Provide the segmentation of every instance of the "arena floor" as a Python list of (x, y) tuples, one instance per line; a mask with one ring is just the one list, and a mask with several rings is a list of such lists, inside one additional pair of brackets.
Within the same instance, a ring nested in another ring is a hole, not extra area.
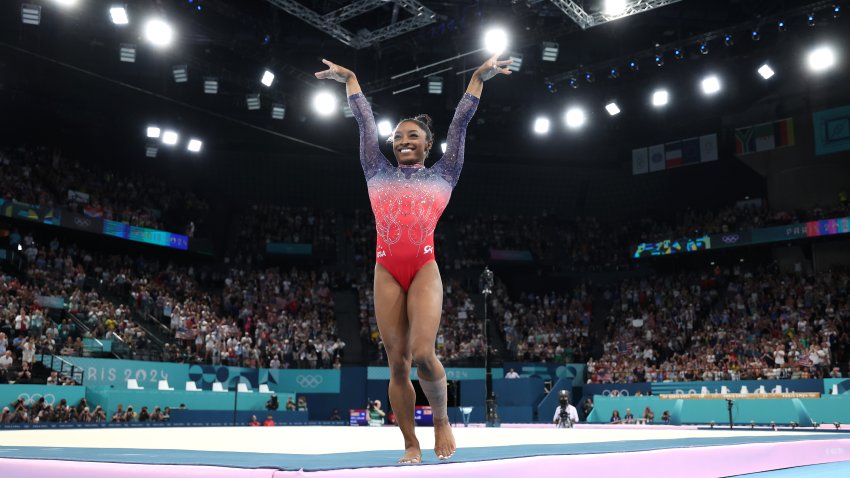
[(398, 465), (400, 434), (394, 427), (309, 427), (171, 428), (1, 431), (0, 436), (0, 467), (4, 476), (69, 477), (145, 476), (160, 477), (313, 477), (420, 476), (452, 477), (489, 476), (565, 476), (566, 472), (588, 476), (675, 476), (710, 477), (744, 475), (775, 478), (790, 476), (850, 476), (850, 434), (828, 430), (793, 431), (700, 429), (693, 427), (625, 426), (585, 426), (567, 430), (541, 427), (455, 428), (458, 451), (449, 462), (439, 463), (432, 452), (433, 438), (430, 427), (417, 429), (425, 455), (421, 465)]

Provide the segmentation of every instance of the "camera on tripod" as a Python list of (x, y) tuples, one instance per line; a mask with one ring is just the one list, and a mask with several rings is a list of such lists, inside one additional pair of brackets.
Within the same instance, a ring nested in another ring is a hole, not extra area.
[(573, 422), (569, 414), (568, 408), (569, 406), (569, 393), (565, 390), (561, 390), (559, 393), (559, 407), (560, 411), (558, 424), (558, 428), (573, 428)]

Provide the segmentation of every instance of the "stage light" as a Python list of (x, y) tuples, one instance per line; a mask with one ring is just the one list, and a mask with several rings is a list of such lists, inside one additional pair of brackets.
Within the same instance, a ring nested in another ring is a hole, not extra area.
[(822, 46), (813, 50), (808, 57), (808, 63), (811, 70), (815, 72), (822, 72), (831, 68), (835, 63), (835, 53), (829, 46)]
[(547, 91), (550, 93), (555, 93), (559, 90), (557, 90), (557, 86), (555, 83), (551, 82), (547, 82), (546, 85)]
[(126, 8), (123, 6), (112, 6), (109, 11), (112, 23), (118, 25), (125, 25), (129, 23), (129, 19), (128, 17)]
[(777, 30), (780, 32), (785, 32), (786, 30), (786, 24), (784, 20), (780, 19), (777, 23)]
[(187, 146), (187, 150), (194, 153), (197, 153), (201, 151), (203, 143), (200, 140), (192, 138), (189, 142)]
[(507, 66), (508, 70), (515, 72), (519, 72), (521, 68), (523, 58), (521, 54), (514, 53), (509, 54), (509, 59), (513, 61)]
[(667, 90), (656, 90), (652, 96), (652, 102), (653, 106), (658, 107), (664, 106), (668, 103), (669, 99), (669, 94)]
[(21, 13), (22, 23), (32, 25), (40, 25), (41, 13), (41, 5), (26, 4), (22, 4), (21, 9)]
[(758, 72), (765, 80), (769, 79), (775, 75), (775, 74), (774, 70), (766, 63), (759, 67)]
[(615, 102), (611, 102), (605, 106), (605, 108), (609, 114), (610, 116), (614, 116), (618, 115), (621, 111), (617, 104)]
[(811, 12), (807, 17), (807, 23), (809, 27), (814, 27), (816, 24), (816, 16), (814, 12)]
[(625, 0), (605, 0), (604, 7), (604, 13), (609, 16), (617, 16), (621, 15), (625, 12), (627, 5)]
[(54, 4), (55, 3), (63, 7), (72, 7), (76, 5), (77, 4), (77, 0), (54, 0)]
[(608, 78), (611, 79), (615, 79), (619, 78), (619, 72), (617, 68), (616, 67), (612, 67), (609, 71)]
[(751, 39), (756, 42), (760, 40), (760, 31), (757, 29), (755, 29), (751, 31)]
[(246, 97), (246, 101), (247, 109), (252, 111), (260, 109), (261, 105), (260, 94), (247, 94)]
[(144, 31), (145, 38), (156, 47), (164, 47), (170, 45), (173, 40), (174, 33), (172, 27), (164, 21), (160, 19), (152, 19), (145, 24)]
[(165, 130), (162, 135), (162, 140), (163, 144), (172, 146), (177, 144), (179, 140), (179, 135), (175, 131), (169, 130)]
[(506, 50), (508, 43), (507, 33), (502, 28), (494, 28), (486, 31), (484, 38), (485, 48), (491, 55), (496, 54), (501, 54)]
[(730, 47), (734, 45), (734, 38), (731, 34), (726, 34), (724, 37), (724, 44), (726, 47)]
[(586, 121), (586, 116), (583, 110), (579, 108), (570, 108), (565, 115), (565, 121), (568, 128), (573, 129), (577, 129), (584, 125)]
[(542, 42), (542, 61), (555, 62), (557, 59), (559, 51), (559, 44), (554, 42)]
[(271, 115), (272, 119), (279, 120), (283, 120), (285, 116), (285, 105), (278, 103), (274, 103), (272, 106), (272, 111)]
[(703, 92), (707, 95), (712, 95), (718, 93), (721, 89), (720, 79), (716, 76), (712, 75), (702, 80), (701, 84)]
[(125, 62), (134, 63), (136, 56), (136, 45), (126, 43), (122, 43), (120, 47), (119, 58), (121, 62)]
[(153, 146), (147, 146), (146, 149), (146, 157), (153, 158), (157, 157), (158, 149), (157, 147)]
[(706, 55), (710, 53), (710, 48), (708, 42), (704, 41), (699, 44), (699, 50), (701, 54)]
[(381, 120), (377, 125), (379, 136), (383, 137), (387, 137), (393, 133), (393, 128), (391, 123), (387, 120)]
[(431, 76), (433, 77), (428, 77), (428, 94), (442, 94), (443, 88), (443, 77), (437, 77)]
[(177, 65), (173, 66), (173, 76), (175, 83), (184, 83), (188, 81), (188, 66), (184, 64), (185, 65)]
[(639, 63), (635, 60), (631, 60), (628, 65), (630, 70), (634, 72), (640, 71), (639, 70)]
[(274, 81), (275, 77), (275, 76), (271, 71), (267, 70), (265, 70), (260, 81), (264, 86), (269, 87), (271, 86)]
[(656, 66), (660, 67), (664, 65), (664, 62), (663, 55), (659, 53), (655, 55), (654, 59)]
[(442, 142), (440, 146), (442, 152), (444, 155), (447, 149), (447, 144), (446, 142)]
[(535, 120), (533, 129), (535, 133), (539, 135), (543, 135), (548, 133), (550, 129), (550, 120), (544, 117), (540, 117)]
[(219, 83), (218, 79), (214, 77), (206, 77), (204, 80), (204, 94), (218, 94)]
[(335, 112), (337, 105), (337, 98), (332, 94), (328, 92), (319, 92), (314, 98), (314, 107), (319, 114), (323, 116), (329, 116)]
[(838, 5), (834, 5), (833, 8), (833, 18), (838, 19), (840, 16), (841, 11), (841, 7)]
[(148, 126), (146, 130), (146, 134), (148, 138), (159, 138), (161, 133), (161, 129), (159, 127), (155, 126)]
[(569, 77), (568, 83), (571, 88), (576, 89), (579, 87), (579, 83), (577, 79), (575, 77), (571, 77), (570, 79)]
[(589, 83), (593, 83), (595, 82), (595, 78), (594, 74), (590, 72), (586, 72), (584, 76), (585, 80)]
[(674, 51), (674, 57), (678, 60), (682, 60), (684, 57), (684, 53), (682, 49), (680, 48), (676, 48)]

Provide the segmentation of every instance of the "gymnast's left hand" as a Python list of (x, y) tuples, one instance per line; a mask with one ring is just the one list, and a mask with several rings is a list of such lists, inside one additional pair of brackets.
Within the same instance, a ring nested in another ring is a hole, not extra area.
[(482, 81), (486, 81), (500, 74), (509, 75), (513, 72), (505, 67), (513, 62), (511, 59), (503, 60), (498, 60), (499, 53), (491, 57), (474, 72), (472, 77), (477, 77)]

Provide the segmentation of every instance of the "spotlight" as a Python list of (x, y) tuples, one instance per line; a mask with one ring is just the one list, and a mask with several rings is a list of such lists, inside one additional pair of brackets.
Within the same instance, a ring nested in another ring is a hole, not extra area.
[(125, 62), (134, 63), (136, 56), (136, 45), (127, 43), (121, 43), (120, 49), (119, 58), (121, 62)]
[(841, 11), (841, 7), (838, 5), (834, 5), (833, 8), (833, 18), (838, 19), (840, 15)]
[(608, 78), (611, 79), (615, 79), (619, 78), (619, 72), (617, 68), (616, 67), (612, 67), (609, 71)]
[(157, 147), (150, 145), (146, 147), (146, 151), (145, 155), (149, 158), (153, 158), (157, 157), (158, 149)]
[(584, 111), (578, 108), (570, 108), (565, 115), (565, 121), (569, 129), (577, 129), (584, 125), (586, 121), (586, 117)]
[(32, 4), (22, 4), (21, 9), (21, 13), (22, 23), (32, 25), (40, 25), (41, 13), (41, 6)]
[(721, 85), (719, 80), (717, 76), (712, 75), (703, 79), (701, 84), (703, 92), (707, 95), (712, 95), (718, 93), (721, 89)]
[(261, 105), (260, 94), (247, 94), (246, 97), (246, 101), (247, 109), (252, 111), (260, 109)]
[(502, 28), (495, 28), (488, 30), (485, 34), (484, 41), (486, 50), (492, 55), (495, 54), (500, 54), (504, 52), (507, 47), (508, 42), (507, 33)]
[(54, 4), (55, 3), (63, 7), (71, 7), (76, 5), (77, 4), (77, 0), (54, 0)]
[(621, 15), (625, 12), (627, 4), (625, 0), (605, 0), (604, 7), (604, 13), (609, 16), (617, 16)]
[(269, 87), (271, 86), (275, 78), (275, 76), (271, 71), (267, 70), (265, 70), (262, 76), (260, 81), (264, 86)]
[(557, 86), (555, 83), (551, 82), (547, 82), (546, 85), (547, 91), (549, 91), (549, 93), (555, 93), (559, 90), (557, 90)]
[(575, 77), (571, 77), (570, 79), (569, 77), (568, 83), (571, 88), (576, 89), (579, 87), (579, 83), (577, 79)]
[(634, 72), (640, 71), (639, 70), (639, 63), (635, 60), (631, 60), (628, 65), (630, 70)]
[(808, 57), (808, 63), (811, 70), (815, 72), (822, 72), (831, 68), (835, 63), (835, 53), (829, 46), (821, 46), (811, 52)]
[(769, 65), (765, 63), (757, 70), (760, 75), (766, 80), (769, 79), (774, 76), (775, 72), (774, 71)]
[(145, 24), (144, 33), (145, 38), (156, 47), (164, 47), (172, 43), (174, 33), (172, 27), (164, 21), (160, 19), (152, 19)]
[(784, 20), (783, 19), (779, 19), (777, 23), (777, 30), (780, 32), (785, 32), (786, 30), (786, 24)]
[(605, 107), (605, 108), (610, 116), (614, 116), (618, 115), (621, 111), (617, 104), (614, 102), (609, 102)]
[(213, 77), (206, 77), (204, 80), (204, 94), (218, 94), (219, 83), (217, 78)]
[(681, 60), (684, 58), (684, 54), (682, 49), (680, 48), (676, 48), (674, 51), (674, 56), (677, 60)]
[(187, 150), (194, 153), (197, 153), (201, 151), (203, 145), (202, 141), (198, 140), (199, 139), (191, 138), (187, 146)]
[(814, 27), (816, 24), (816, 17), (814, 12), (811, 12), (807, 17), (807, 23), (809, 27)]
[(664, 64), (663, 54), (657, 53), (654, 58), (655, 64), (659, 67), (663, 66)]
[(594, 83), (595, 81), (595, 76), (590, 72), (586, 72), (584, 76), (586, 81), (589, 83)]
[(542, 61), (555, 62), (557, 59), (559, 51), (559, 44), (554, 42), (542, 42)]
[(533, 129), (534, 133), (539, 135), (543, 135), (548, 133), (550, 128), (550, 120), (544, 117), (540, 117), (535, 120)]
[(173, 76), (175, 83), (184, 83), (188, 81), (188, 66), (184, 64), (185, 65), (175, 65), (173, 68)]
[(710, 53), (710, 48), (708, 42), (704, 41), (699, 44), (699, 52), (704, 55), (706, 55)]
[(147, 137), (150, 138), (159, 138), (160, 136), (161, 131), (159, 127), (155, 126), (148, 126), (146, 132)]
[(172, 146), (177, 144), (179, 139), (179, 135), (175, 131), (169, 130), (165, 130), (162, 135), (162, 140), (163, 144)]
[(751, 31), (751, 39), (756, 42), (760, 40), (760, 31), (757, 29), (755, 29)]
[(381, 137), (387, 137), (392, 134), (393, 130), (392, 125), (388, 120), (383, 120), (377, 123), (378, 132)]
[(440, 146), (442, 152), (444, 155), (447, 149), (447, 144), (446, 142), (442, 142)]
[(728, 34), (727, 33), (724, 37), (724, 44), (726, 47), (730, 47), (734, 45), (734, 39), (732, 35)]
[(437, 77), (431, 76), (433, 77), (428, 77), (428, 94), (442, 94), (443, 88), (443, 77)]
[(323, 116), (329, 116), (335, 112), (337, 105), (337, 98), (332, 94), (328, 92), (319, 92), (314, 98), (314, 107), (319, 114)]
[(272, 111), (271, 115), (272, 119), (279, 120), (283, 120), (285, 116), (285, 105), (278, 103), (274, 103), (272, 106)]
[(669, 99), (669, 94), (667, 90), (656, 90), (652, 96), (652, 102), (653, 106), (658, 107), (664, 106), (668, 103)]
[(112, 23), (116, 25), (125, 25), (129, 23), (129, 21), (126, 8), (123, 6), (112, 6), (109, 11)]
[(509, 53), (509, 59), (513, 61), (507, 66), (508, 70), (515, 72), (519, 72), (521, 68), (523, 58), (521, 54), (515, 53)]

